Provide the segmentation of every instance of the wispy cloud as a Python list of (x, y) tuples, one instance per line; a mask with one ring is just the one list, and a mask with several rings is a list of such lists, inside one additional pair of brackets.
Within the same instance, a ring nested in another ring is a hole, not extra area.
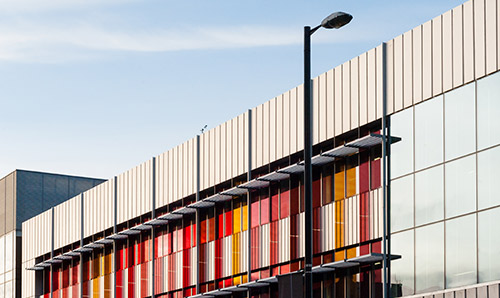
[[(298, 44), (302, 42), (301, 29), (291, 28), (252, 26), (222, 27), (196, 28), (173, 30), (162, 30), (124, 31), (110, 30), (90, 25), (60, 26), (36, 26), (31, 24), (14, 26), (10, 24), (0, 24), (0, 60), (8, 61), (53, 63), (84, 59), (94, 59), (107, 54), (111, 51), (138, 52), (159, 52), (189, 50), (222, 49), (268, 46), (274, 46)], [(353, 40), (353, 34), (336, 34), (335, 42), (347, 42)], [(317, 42), (332, 42), (332, 40), (318, 35)], [(356, 39), (367, 38), (368, 34), (356, 35)]]

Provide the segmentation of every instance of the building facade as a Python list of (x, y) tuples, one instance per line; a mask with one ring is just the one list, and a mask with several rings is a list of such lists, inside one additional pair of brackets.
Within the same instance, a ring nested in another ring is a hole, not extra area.
[[(382, 152), (380, 138), (385, 103), (391, 134), (402, 140), (391, 145), (390, 164), (390, 239), (392, 295), (423, 297), (500, 297), (500, 247), (496, 236), (500, 222), (500, 198), (494, 189), (500, 178), (500, 2), (496, 0), (471, 0), (313, 79), (313, 213), (314, 297), (382, 297), (382, 274), (381, 270), (384, 203), (382, 179)], [(301, 271), (304, 265), (304, 211), (302, 166), (303, 134), (303, 86), (298, 86), (74, 198), (23, 223), (23, 297), (209, 297), (222, 296), (245, 297), (281, 297), (300, 292)]]
[(46, 173), (21, 170), (17, 170), (0, 179), (0, 297), (21, 297), (21, 283), (22, 237), (21, 228), (22, 222), (59, 204), (81, 192), (94, 187), (105, 180)]

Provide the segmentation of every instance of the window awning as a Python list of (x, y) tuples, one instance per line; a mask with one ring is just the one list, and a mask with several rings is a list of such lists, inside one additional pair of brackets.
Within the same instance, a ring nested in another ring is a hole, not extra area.
[(333, 157), (346, 157), (355, 154), (359, 152), (359, 148), (352, 147), (348, 147), (344, 145), (340, 146), (339, 146), (331, 150), (324, 152), (321, 154), (322, 156)]
[(168, 213), (159, 217), (158, 218), (158, 219), (171, 221), (174, 220), (182, 219), (182, 214), (176, 214), (169, 212), (171, 213)]
[(64, 252), (63, 256), (78, 257), (81, 255), (77, 252), (73, 251), (70, 251), (65, 253)]
[(114, 242), (113, 240), (108, 238), (103, 238), (105, 239), (101, 239), (94, 242), (94, 243), (98, 244), (102, 244), (106, 245), (113, 244)]
[(270, 182), (262, 180), (256, 179), (252, 179), (254, 180), (249, 181), (237, 186), (239, 188), (241, 188), (251, 190), (255, 190), (267, 187), (269, 186)]
[(62, 254), (64, 255), (59, 255), (54, 257), (53, 259), (64, 261), (65, 260), (71, 260), (74, 258), (71, 256), (66, 255)]
[(280, 181), (286, 179), (290, 177), (290, 174), (285, 173), (281, 173), (277, 171), (270, 173), (257, 178), (257, 180), (272, 182), (275, 182)]
[(216, 290), (215, 290), (208, 292), (203, 295), (203, 297), (210, 296), (223, 296), (230, 295), (233, 293), (229, 291), (225, 291), (224, 289), (218, 289)]
[(143, 231), (147, 231), (151, 229), (152, 227), (152, 226), (145, 223), (143, 223), (143, 224), (132, 227), (131, 229), (136, 230)]
[(112, 235), (106, 237), (106, 239), (117, 240), (121, 240), (129, 238), (127, 237), (129, 236), (122, 234), (116, 233)]
[(207, 198), (206, 198), (202, 200), (215, 203), (218, 202), (224, 202), (232, 199), (232, 195), (227, 195), (218, 193), (218, 194), (213, 195)]
[(118, 232), (118, 234), (123, 235), (129, 236), (136, 235), (140, 234), (141, 232), (140, 230), (132, 229), (128, 229), (123, 231)]
[(225, 190), (219, 193), (223, 195), (234, 196), (241, 196), (246, 194), (247, 192), (247, 190), (243, 188), (235, 187)]
[(279, 173), (293, 175), (301, 174), (305, 170), (304, 165), (298, 164), (299, 163), (295, 164), (294, 164), (281, 169), (279, 169), (275, 172)]
[[(317, 155), (311, 158), (311, 164), (314, 166), (322, 166), (329, 163), (333, 162), (335, 159), (335, 157), (333, 157), (322, 155)], [(302, 161), (298, 164), (304, 166), (306, 162)]]
[(86, 247), (79, 247), (81, 248), (74, 249), (73, 252), (81, 253), (92, 252), (93, 250), (93, 249)]
[(228, 287), (224, 289), (225, 291), (236, 292), (244, 292), (248, 290), (248, 288), (242, 285), (238, 285), (234, 286)]
[(158, 226), (168, 224), (168, 220), (156, 218), (148, 221), (143, 224), (153, 226)]
[(170, 213), (176, 214), (180, 214), (185, 215), (196, 213), (196, 209), (195, 208), (191, 208), (188, 206), (187, 206), (175, 210)]
[(90, 243), (86, 245), (82, 246), (85, 248), (96, 249), (100, 249), (104, 248), (104, 244), (95, 243), (94, 241), (94, 243)]
[(193, 208), (201, 209), (208, 208), (215, 206), (215, 203), (209, 200), (205, 199), (198, 201), (189, 205), (188, 207)]

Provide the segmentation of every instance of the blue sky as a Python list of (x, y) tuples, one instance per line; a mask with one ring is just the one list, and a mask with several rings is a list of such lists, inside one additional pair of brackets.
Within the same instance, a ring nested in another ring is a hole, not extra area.
[(300, 84), (302, 80), (302, 37), (304, 25), (315, 25), (331, 12), (341, 10), (354, 15), (352, 23), (340, 30), (320, 30), (313, 36), (312, 59), (312, 75), (316, 76), (462, 3), (458, 0), (420, 1), (395, 0), (379, 1), (352, 0), (308, 1), (291, 0), (261, 1), (196, 0), (188, 1), (152, 0), (1, 0), (0, 8), (0, 178), (17, 168), (107, 178), (114, 176), (196, 135), (203, 126), (213, 127)]

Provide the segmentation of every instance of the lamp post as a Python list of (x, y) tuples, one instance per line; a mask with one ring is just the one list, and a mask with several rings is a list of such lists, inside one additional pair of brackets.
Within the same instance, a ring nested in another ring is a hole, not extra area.
[(304, 26), (304, 146), (305, 180), (305, 269), (304, 273), (305, 283), (305, 298), (313, 298), (313, 293), (312, 288), (313, 284), (312, 267), (313, 252), (312, 251), (313, 240), (312, 213), (312, 167), (311, 163), (312, 153), (312, 117), (311, 113), (312, 109), (311, 98), (311, 73), (310, 50), (310, 37), (315, 31), (322, 27), (328, 29), (337, 29), (349, 23), (352, 19), (352, 15), (342, 12), (335, 12), (324, 19), (321, 24), (313, 28), (309, 26)]

